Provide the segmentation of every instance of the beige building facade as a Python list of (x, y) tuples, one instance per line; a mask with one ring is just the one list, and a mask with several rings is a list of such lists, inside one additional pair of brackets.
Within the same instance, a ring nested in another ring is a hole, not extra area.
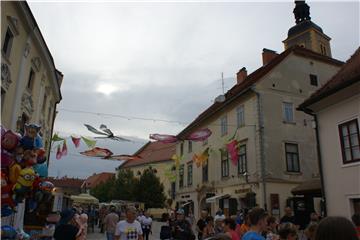
[[(343, 63), (317, 51), (310, 46), (306, 47), (295, 45), (291, 46), (285, 45), (285, 51), (280, 54), (268, 49), (262, 50), (263, 65), (248, 76), (244, 67), (237, 74), (237, 84), (226, 93), (223, 100), (217, 101), (201, 114), (177, 136), (185, 140), (187, 135), (199, 129), (208, 128), (213, 132), (210, 138), (204, 143), (184, 141), (177, 145), (177, 155), (183, 156), (178, 172), (176, 190), (176, 200), (179, 207), (183, 206), (187, 211), (191, 208), (197, 218), (202, 209), (207, 209), (214, 215), (218, 208), (222, 208), (227, 215), (235, 214), (238, 209), (249, 208), (258, 205), (265, 208), (275, 216), (282, 216), (284, 207), (291, 204), (291, 190), (303, 182), (315, 178), (319, 178), (315, 134), (312, 123), (313, 119), (305, 113), (296, 111), (296, 107), (323, 85), (332, 76), (339, 70)], [(238, 162), (233, 164), (229, 156), (224, 152), (226, 145), (234, 137), (238, 142)], [(209, 156), (207, 164), (197, 167), (193, 160), (194, 154), (200, 154), (209, 147)]]
[(328, 83), (322, 88), (308, 99), (301, 105), (301, 109), (309, 114), (316, 115), (317, 121), (321, 158), (321, 163), (323, 175), (323, 188), (325, 195), (328, 216), (344, 216), (349, 218), (355, 213), (360, 213), (360, 148), (359, 144), (360, 140), (359, 133), (360, 111), (360, 49), (358, 49), (350, 59), (334, 77), (330, 78)]
[(1, 104), (1, 123), (5, 128), (20, 132), (22, 132), (25, 123), (34, 123), (39, 124), (43, 127), (41, 131), (47, 153), (49, 150), (54, 120), (56, 115), (56, 105), (60, 102), (61, 98), (60, 88), (63, 76), (62, 73), (55, 68), (54, 61), (33, 15), (27, 3), (19, 1), (2, 1), (1, 4)]

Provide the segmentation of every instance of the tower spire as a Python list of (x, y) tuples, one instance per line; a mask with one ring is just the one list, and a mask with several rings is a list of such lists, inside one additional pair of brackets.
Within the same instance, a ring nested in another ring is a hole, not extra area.
[(297, 24), (298, 24), (306, 20), (311, 20), (310, 13), (310, 7), (306, 4), (305, 0), (301, 0), (303, 1), (295, 1), (296, 6), (295, 7), (293, 11), (295, 17), (296, 23)]

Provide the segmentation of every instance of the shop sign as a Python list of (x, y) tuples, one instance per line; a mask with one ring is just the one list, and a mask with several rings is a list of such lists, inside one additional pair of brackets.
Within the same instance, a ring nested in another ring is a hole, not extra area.
[(251, 192), (251, 189), (250, 188), (247, 188), (243, 189), (237, 189), (235, 190), (235, 194), (239, 194)]

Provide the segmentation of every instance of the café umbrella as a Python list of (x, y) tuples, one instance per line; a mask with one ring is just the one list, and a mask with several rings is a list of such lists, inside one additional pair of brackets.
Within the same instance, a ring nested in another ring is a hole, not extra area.
[(70, 197), (74, 202), (75, 203), (92, 204), (98, 204), (99, 202), (99, 200), (93, 196), (87, 193), (81, 193), (83, 194), (75, 195), (71, 195), (71, 197)]

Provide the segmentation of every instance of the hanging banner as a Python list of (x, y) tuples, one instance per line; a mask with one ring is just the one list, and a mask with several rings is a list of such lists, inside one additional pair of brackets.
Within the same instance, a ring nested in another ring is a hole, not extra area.
[(194, 132), (187, 137), (186, 140), (189, 140), (197, 142), (198, 141), (204, 141), (210, 137), (212, 133), (210, 129), (206, 128), (205, 129), (201, 129)]

